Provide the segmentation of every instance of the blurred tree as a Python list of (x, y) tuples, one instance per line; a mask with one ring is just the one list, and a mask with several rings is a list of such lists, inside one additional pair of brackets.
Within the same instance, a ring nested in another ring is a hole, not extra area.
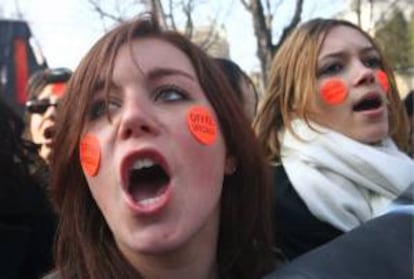
[[(235, 5), (240, 4), (244, 6), (251, 17), (253, 29), (256, 38), (257, 56), (260, 62), (262, 81), (259, 85), (262, 89), (267, 84), (268, 74), (273, 56), (284, 40), (293, 29), (305, 18), (313, 17), (311, 14), (318, 8), (320, 8), (344, 2), (341, 0), (309, 1), (299, 0), (242, 0), (238, 1), (220, 1), (222, 8), (226, 2), (230, 11), (216, 11), (215, 15), (211, 16), (210, 29), (208, 32), (204, 31), (205, 36), (201, 43), (197, 37), (198, 44), (207, 51), (213, 45), (219, 37), (218, 32), (223, 24), (224, 19)], [(107, 11), (113, 11), (114, 9), (105, 9), (103, 5), (106, 0), (88, 0), (89, 3), (102, 19), (109, 19), (113, 21), (122, 21), (125, 17), (124, 13), (126, 4), (130, 4), (130, 10), (134, 4), (136, 6), (132, 9), (136, 11), (139, 5), (142, 11), (147, 10), (151, 10), (158, 14), (162, 23), (170, 28), (184, 32), (187, 37), (194, 39), (194, 35), (199, 35), (194, 32), (200, 28), (195, 26), (194, 19), (196, 10), (199, 11), (208, 4), (214, 1), (202, 0), (128, 0), (114, 0), (119, 6), (116, 13)], [(294, 8), (292, 17), (286, 16), (286, 7)], [(305, 2), (307, 2), (307, 15), (304, 15)], [(223, 17), (219, 21), (219, 12)], [(243, 24), (239, 27), (243, 29)]]
[(198, 7), (200, 7), (208, 1), (204, 0), (167, 0), (163, 1), (159, 0), (131, 0), (133, 1), (117, 0), (113, 1), (114, 7), (105, 7), (105, 1), (97, 0), (87, 0), (93, 9), (100, 17), (103, 22), (107, 20), (115, 22), (121, 22), (129, 17), (127, 15), (131, 10), (138, 11), (152, 11), (159, 16), (161, 24), (171, 29), (183, 32), (187, 37), (197, 42), (204, 50), (208, 51), (220, 38), (219, 31), (221, 27), (218, 21), (218, 13), (212, 18), (208, 25), (208, 30), (204, 26), (202, 34), (196, 30), (193, 17)]
[(375, 31), (375, 38), (383, 49), (385, 54), (391, 62), (395, 70), (400, 70), (405, 69), (412, 65), (410, 59), (411, 61), (410, 38), (408, 28), (408, 24), (406, 20), (402, 11), (397, 7), (395, 7), (392, 12), (390, 18), (382, 23)]
[(288, 24), (284, 28), (279, 40), (275, 43), (274, 40), (273, 20), (278, 7), (282, 4), (283, 1), (274, 1), (266, 0), (263, 5), (261, 0), (240, 0), (244, 6), (251, 15), (255, 34), (257, 42), (257, 55), (260, 60), (263, 84), (267, 84), (271, 62), (274, 55), (281, 44), (291, 31), (301, 22), (304, 0), (295, 0), (295, 7), (293, 16)]
[(409, 54), (410, 64), (413, 68), (414, 66), (414, 8), (413, 11), (411, 13), (408, 24), (408, 28), (409, 44), (410, 52)]

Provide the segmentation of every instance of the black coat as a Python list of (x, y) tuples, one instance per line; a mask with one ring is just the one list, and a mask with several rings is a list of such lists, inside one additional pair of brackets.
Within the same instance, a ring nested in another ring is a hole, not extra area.
[(379, 279), (413, 279), (414, 263), (413, 258), (414, 214), (414, 186), (399, 201), (410, 205), (405, 207), (400, 205), (400, 209), (370, 220), (330, 242), (300, 257), (273, 273), (265, 277), (265, 279), (364, 279), (372, 278)]
[(0, 278), (5, 279), (25, 279), (38, 278), (52, 268), (52, 249), (56, 224), (56, 218), (49, 203), (44, 190), (28, 177), (20, 177), (7, 173), (10, 170), (0, 170), (0, 181)]
[(275, 196), (273, 215), (275, 236), (274, 237), (276, 246), (282, 250), (287, 259), (291, 260), (303, 254), (328, 242), (344, 233), (331, 225), (316, 218), (309, 210), (303, 201), (293, 187), (282, 165), (272, 166), (274, 198)]

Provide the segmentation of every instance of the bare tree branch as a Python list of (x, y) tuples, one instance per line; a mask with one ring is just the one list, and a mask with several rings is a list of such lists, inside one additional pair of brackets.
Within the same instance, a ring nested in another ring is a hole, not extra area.
[(252, 9), (250, 4), (245, 0), (240, 0), (240, 1), (247, 11), (251, 11), (251, 9)]
[(295, 12), (293, 17), (288, 26), (285, 27), (281, 36), (278, 43), (272, 48), (272, 54), (274, 54), (281, 44), (286, 38), (293, 29), (298, 25), (301, 20), (302, 13), (303, 9), (303, 0), (297, 0), (296, 3)]
[(124, 20), (122, 17), (114, 15), (115, 14), (109, 13), (107, 12), (102, 9), (101, 4), (99, 0), (88, 0), (88, 3), (92, 6), (93, 10), (97, 12), (100, 16), (102, 20), (106, 18), (108, 18), (114, 21), (119, 22), (123, 22)]

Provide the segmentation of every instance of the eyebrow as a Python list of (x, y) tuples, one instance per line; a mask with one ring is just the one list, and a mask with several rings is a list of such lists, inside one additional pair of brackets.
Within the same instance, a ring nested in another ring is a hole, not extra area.
[(184, 71), (178, 69), (166, 68), (157, 68), (159, 67), (152, 69), (147, 73), (147, 78), (150, 80), (154, 80), (159, 79), (166, 76), (177, 75), (179, 75), (194, 81), (196, 80), (194, 76)]
[[(326, 54), (322, 57), (321, 58), (323, 59), (331, 57), (339, 57), (343, 56), (346, 52), (341, 50), (342, 51), (331, 52)], [(361, 49), (360, 52), (365, 53), (374, 52), (378, 53), (378, 51), (372, 46), (368, 46)]]

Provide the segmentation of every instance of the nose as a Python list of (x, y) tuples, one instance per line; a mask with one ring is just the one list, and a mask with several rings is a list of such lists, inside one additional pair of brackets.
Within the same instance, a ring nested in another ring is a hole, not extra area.
[(139, 104), (136, 100), (132, 102), (126, 103), (124, 108), (121, 113), (121, 120), (118, 133), (120, 139), (124, 140), (128, 139), (132, 137), (153, 136), (158, 134), (160, 125), (156, 115), (153, 109), (150, 104), (146, 105), (142, 103)]
[(354, 68), (356, 72), (356, 74), (354, 82), (354, 86), (370, 84), (374, 83), (376, 79), (375, 76), (375, 69), (371, 68), (370, 68), (366, 66), (360, 62), (358, 62), (356, 67)]

